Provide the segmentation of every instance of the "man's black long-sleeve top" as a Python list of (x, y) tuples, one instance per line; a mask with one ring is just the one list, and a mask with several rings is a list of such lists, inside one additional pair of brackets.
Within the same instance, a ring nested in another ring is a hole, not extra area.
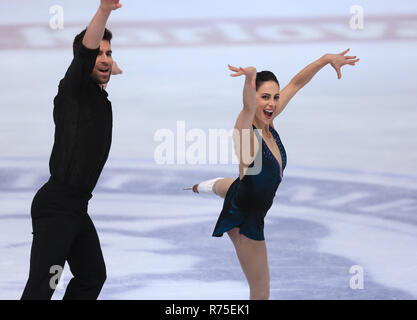
[(55, 139), (49, 165), (52, 179), (75, 188), (81, 191), (89, 193), (93, 191), (107, 159), (110, 150), (112, 134), (112, 112), (111, 103), (107, 98), (108, 94), (95, 83), (91, 77), (99, 49), (91, 50), (81, 44), (76, 51), (74, 58), (64, 77), (60, 82), (57, 96), (54, 100)]

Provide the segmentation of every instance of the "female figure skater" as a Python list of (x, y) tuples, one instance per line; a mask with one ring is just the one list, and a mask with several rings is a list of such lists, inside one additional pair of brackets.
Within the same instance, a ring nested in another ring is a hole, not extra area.
[[(264, 217), (271, 206), (277, 189), (281, 181), (287, 160), (285, 150), (278, 134), (273, 125), (274, 118), (281, 113), (287, 104), (298, 91), (311, 80), (316, 73), (329, 63), (336, 70), (338, 78), (341, 78), (341, 67), (347, 64), (353, 65), (360, 60), (353, 56), (345, 56), (349, 49), (337, 54), (327, 54), (309, 65), (296, 75), (284, 89), (280, 91), (279, 82), (273, 73), (269, 71), (257, 72), (254, 67), (240, 68), (229, 66), (230, 70), (234, 72), (231, 76), (235, 77), (243, 75), (246, 77), (243, 92), (243, 108), (238, 117), (235, 126), (235, 133), (233, 137), (235, 148), (239, 161), (239, 175), (238, 179), (230, 178), (218, 178), (202, 182), (193, 186), (193, 191), (197, 193), (204, 192), (213, 192), (225, 200), (223, 206), (212, 236), (221, 237), (225, 231), (232, 241), (242, 268), (250, 287), (250, 299), (268, 299), (270, 292), (270, 277), (267, 259), (267, 252), (263, 230), (264, 226)], [(247, 174), (249, 169), (254, 166), (256, 157), (262, 157), (261, 171), (257, 174)], [(251, 139), (247, 142), (242, 139), (245, 130), (250, 133)], [(244, 154), (252, 155), (244, 158)]]

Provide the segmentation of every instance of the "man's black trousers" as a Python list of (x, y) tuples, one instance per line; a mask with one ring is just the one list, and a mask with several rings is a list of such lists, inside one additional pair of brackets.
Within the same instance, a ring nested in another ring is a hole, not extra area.
[(106, 270), (98, 236), (93, 223), (87, 213), (87, 205), (91, 194), (86, 196), (76, 190), (69, 189), (65, 186), (51, 180), (38, 191), (34, 198), (31, 211), (33, 231), (33, 240), (31, 249), (29, 278), (26, 285), (21, 299), (51, 299), (57, 284), (57, 275), (63, 268), (66, 260), (73, 276), (67, 285), (64, 299), (97, 299), (106, 278)]

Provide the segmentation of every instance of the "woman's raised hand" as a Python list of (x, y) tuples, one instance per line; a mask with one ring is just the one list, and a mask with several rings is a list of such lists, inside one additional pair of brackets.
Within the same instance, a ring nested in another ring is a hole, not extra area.
[(335, 69), (337, 73), (338, 79), (341, 79), (341, 67), (347, 64), (352, 65), (354, 66), (356, 62), (357, 62), (361, 59), (356, 59), (356, 56), (345, 56), (346, 54), (350, 49), (348, 49), (338, 54), (328, 54), (327, 56), (330, 62), (331, 66)]
[(239, 68), (229, 65), (228, 64), (229, 69), (235, 73), (230, 74), (230, 76), (235, 77), (239, 76), (244, 75), (251, 81), (251, 87), (254, 89), (256, 89), (256, 79), (257, 71), (255, 67), (248, 67), (244, 68), (240, 67)]
[(112, 69), (111, 74), (114, 75), (122, 74), (123, 72), (119, 67), (117, 63), (115, 62), (117, 61), (113, 61)]

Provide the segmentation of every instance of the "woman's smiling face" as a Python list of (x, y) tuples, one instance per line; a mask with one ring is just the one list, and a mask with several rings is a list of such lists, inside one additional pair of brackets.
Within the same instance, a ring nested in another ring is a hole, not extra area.
[(256, 95), (256, 102), (257, 108), (255, 116), (259, 122), (269, 126), (276, 115), (278, 110), (280, 91), (279, 85), (274, 81), (266, 81), (261, 84), (257, 90)]

